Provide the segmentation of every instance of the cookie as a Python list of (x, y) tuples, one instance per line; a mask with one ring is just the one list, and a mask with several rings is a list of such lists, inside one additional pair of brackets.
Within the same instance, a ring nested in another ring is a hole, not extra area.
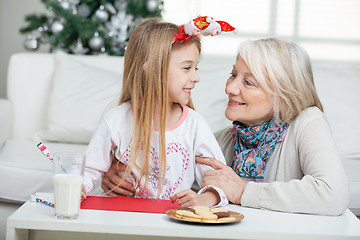
[(176, 210), (182, 210), (191, 211), (191, 212), (195, 213), (195, 210), (193, 208), (185, 207), (180, 207)]
[(210, 208), (206, 206), (194, 206), (193, 209), (194, 209), (196, 214), (206, 213), (210, 212)]
[(216, 221), (219, 222), (232, 222), (236, 220), (236, 218), (232, 217), (222, 217), (224, 218), (220, 218)]
[(221, 212), (228, 212), (228, 210), (224, 208), (219, 207), (217, 208), (213, 208), (210, 210), (212, 213)]
[(188, 220), (197, 221), (201, 221), (202, 217), (196, 214), (191, 211), (185, 210), (176, 210), (175, 215), (177, 217), (181, 219)]
[(196, 214), (202, 217), (202, 221), (208, 221), (217, 220), (218, 217), (214, 214), (212, 213), (210, 208), (206, 206), (196, 206), (192, 208), (194, 209)]
[(217, 215), (214, 214), (210, 212), (206, 213), (202, 213), (200, 214), (202, 221), (216, 220), (218, 219)]
[(205, 206), (196, 206), (191, 208), (185, 207), (179, 207), (175, 212), (175, 216), (180, 219), (184, 220), (200, 222), (231, 222), (236, 220), (236, 218), (231, 216), (230, 212), (227, 209), (223, 208), (216, 208), (210, 209), (209, 207)]
[(187, 221), (200, 222), (203, 220), (200, 218), (196, 218), (183, 216), (182, 215), (181, 219)]

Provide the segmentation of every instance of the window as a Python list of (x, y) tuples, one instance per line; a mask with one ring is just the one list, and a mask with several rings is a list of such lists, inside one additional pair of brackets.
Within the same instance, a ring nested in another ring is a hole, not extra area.
[(234, 56), (236, 47), (242, 41), (249, 39), (254, 39), (268, 37), (276, 37), (297, 42), (307, 50), (312, 60), (344, 62), (360, 62), (360, 0), (246, 0), (227, 0), (223, 1), (207, 0), (186, 0), (182, 1), (164, 0), (164, 12), (163, 16), (165, 20), (179, 24), (183, 24), (200, 15), (208, 15), (214, 17), (215, 20), (223, 20), (228, 22), (239, 30), (239, 34), (226, 33), (214, 38), (209, 37), (203, 38), (203, 55), (213, 55)]

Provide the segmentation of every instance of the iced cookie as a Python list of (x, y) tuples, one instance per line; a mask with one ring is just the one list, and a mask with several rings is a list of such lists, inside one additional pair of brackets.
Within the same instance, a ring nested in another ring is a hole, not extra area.
[(182, 210), (191, 211), (191, 212), (195, 213), (195, 210), (193, 208), (185, 207), (180, 207), (176, 210)]
[(214, 214), (220, 219), (221, 218), (230, 217), (230, 213), (228, 212), (215, 212)]

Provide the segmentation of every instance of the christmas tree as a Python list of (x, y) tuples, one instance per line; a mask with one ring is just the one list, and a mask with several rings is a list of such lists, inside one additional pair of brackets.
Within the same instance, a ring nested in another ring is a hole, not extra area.
[(50, 44), (50, 52), (62, 51), (73, 54), (80, 54), (93, 55), (102, 53), (112, 55), (123, 55), (129, 38), (133, 30), (144, 18), (155, 17), (160, 17), (163, 4), (162, 0), (41, 0), (48, 10), (50, 14), (42, 14), (38, 15), (34, 14), (28, 15), (25, 19), (28, 25), (20, 29), (21, 34), (27, 34), (24, 43), (24, 47), (28, 50), (37, 50), (41, 44)]

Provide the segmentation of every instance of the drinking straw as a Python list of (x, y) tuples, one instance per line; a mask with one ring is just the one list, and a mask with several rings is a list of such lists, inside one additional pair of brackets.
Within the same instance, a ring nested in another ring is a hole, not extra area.
[[(49, 151), (46, 147), (41, 141), (38, 145), (37, 143), (37, 146), (45, 156), (49, 158), (49, 160), (53, 163), (54, 160)], [(59, 159), (59, 163), (64, 173), (66, 173), (67, 172), (63, 166), (60, 160)]]
[(53, 207), (55, 206), (54, 203), (44, 200), (40, 198), (39, 198), (37, 194), (31, 194), (31, 202), (36, 202), (41, 203), (48, 206)]

